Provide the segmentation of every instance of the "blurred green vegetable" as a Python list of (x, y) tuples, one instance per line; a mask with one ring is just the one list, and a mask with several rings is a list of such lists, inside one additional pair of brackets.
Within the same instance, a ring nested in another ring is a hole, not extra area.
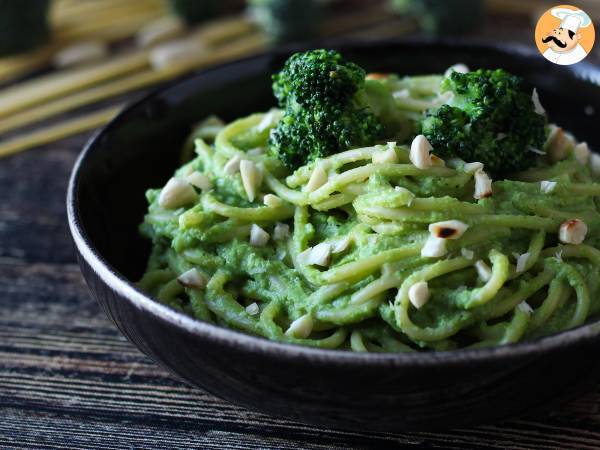
[(321, 2), (317, 0), (249, 0), (250, 13), (264, 30), (272, 41), (277, 43), (304, 40), (312, 37), (315, 35), (322, 18), (323, 12)]
[(222, 13), (222, 6), (223, 0), (170, 0), (171, 8), (175, 14), (182, 18), (186, 23), (192, 25), (216, 17)]
[(50, 0), (0, 0), (0, 56), (23, 52), (33, 49), (47, 41), (49, 34), (49, 26), (47, 18)]
[(484, 4), (483, 0), (390, 0), (390, 5), (393, 10), (399, 13), (412, 15), (419, 23), (422, 29), (427, 33), (437, 35), (466, 33), (478, 27), (481, 23), (484, 17)]

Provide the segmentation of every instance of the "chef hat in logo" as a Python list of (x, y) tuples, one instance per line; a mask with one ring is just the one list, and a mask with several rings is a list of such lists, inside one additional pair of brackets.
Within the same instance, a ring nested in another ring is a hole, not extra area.
[(580, 10), (573, 10), (565, 8), (554, 8), (551, 10), (551, 14), (561, 20), (560, 27), (564, 29), (569, 30), (575, 33), (581, 28), (587, 27), (592, 23), (591, 19), (584, 11)]

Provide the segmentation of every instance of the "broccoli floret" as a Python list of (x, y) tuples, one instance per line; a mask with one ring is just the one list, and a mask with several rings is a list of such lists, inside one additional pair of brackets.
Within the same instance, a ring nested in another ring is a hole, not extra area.
[(332, 50), (319, 49), (302, 53), (296, 53), (287, 60), (282, 71), (273, 76), (273, 91), (281, 107), (285, 107), (290, 101), (294, 101), (303, 107), (319, 107), (331, 105), (335, 102), (341, 103), (349, 100), (364, 85), (365, 71), (354, 63), (345, 61), (341, 54)]
[(273, 77), (273, 91), (285, 113), (271, 134), (269, 142), (270, 150), (287, 166), (293, 169), (319, 158), (351, 148), (372, 144), (382, 137), (384, 128), (380, 121), (375, 117), (363, 98), (365, 71), (357, 65), (347, 61), (336, 51), (320, 49), (293, 55), (286, 63), (282, 71)]
[(497, 176), (534, 166), (537, 155), (530, 148), (539, 149), (544, 145), (546, 120), (545, 116), (536, 113), (532, 100), (531, 91), (526, 91), (524, 80), (503, 70), (480, 70), (464, 74), (453, 71), (441, 84), (441, 92), (452, 92), (452, 96), (448, 103), (435, 110), (428, 111), (421, 124), (421, 129), (432, 145), (436, 154), (441, 157), (458, 157), (468, 161), (478, 161), (483, 163), (487, 171)]
[(372, 144), (383, 128), (376, 118), (367, 110), (359, 109), (346, 111), (316, 110), (308, 114), (304, 110), (288, 111), (280, 121), (270, 136), (270, 148), (287, 167), (294, 169), (316, 159), (354, 147)]

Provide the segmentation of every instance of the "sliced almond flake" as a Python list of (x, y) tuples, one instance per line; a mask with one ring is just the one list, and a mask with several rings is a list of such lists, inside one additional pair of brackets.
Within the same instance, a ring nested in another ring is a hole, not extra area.
[(245, 309), (247, 313), (251, 315), (255, 315), (259, 314), (260, 310), (260, 309), (257, 303), (255, 302), (247, 306), (246, 307)]
[(374, 153), (373, 152), (372, 161), (374, 164), (393, 163), (398, 163), (398, 158), (396, 152), (394, 148), (389, 146), (384, 150), (380, 150)]
[(475, 173), (483, 170), (484, 166), (481, 162), (469, 162), (471, 163), (466, 163), (464, 166), (464, 172), (467, 173)]
[(576, 144), (573, 150), (576, 160), (582, 165), (587, 165), (590, 158), (591, 152), (587, 143), (582, 141), (581, 143)]
[(532, 146), (529, 146), (528, 149), (528, 151), (532, 152), (539, 155), (545, 155), (548, 153), (544, 151), (536, 148)]
[(482, 260), (478, 260), (475, 264), (475, 267), (478, 273), (479, 277), (482, 281), (487, 282), (491, 279), (492, 275), (492, 271), (488, 265)]
[(518, 256), (516, 264), (516, 271), (517, 273), (521, 273), (525, 271), (528, 262), (531, 255), (528, 251)]
[(350, 244), (352, 239), (350, 235), (347, 235), (342, 238), (336, 240), (331, 243), (331, 252), (334, 254), (340, 253), (344, 251), (348, 248)]
[(189, 288), (194, 288), (201, 289), (205, 287), (208, 281), (207, 277), (196, 269), (197, 268), (193, 268), (177, 276), (177, 281), (183, 286)]
[(525, 301), (523, 301), (516, 307), (521, 311), (529, 315), (533, 314), (534, 311), (532, 307)]
[(447, 254), (446, 239), (439, 238), (434, 236), (430, 235), (421, 250), (421, 257), (442, 257)]
[(475, 172), (474, 180), (475, 178), (475, 188), (474, 199), (483, 199), (488, 197), (493, 194), (492, 185), (492, 181), (487, 174), (487, 173), (482, 170), (479, 170)]
[(459, 239), (470, 226), (461, 221), (457, 220), (448, 220), (430, 224), (428, 229), (432, 236), (439, 238), (446, 239)]
[(587, 234), (588, 230), (586, 223), (579, 219), (572, 219), (564, 222), (560, 225), (559, 230), (559, 239), (562, 243), (578, 245), (584, 241)]
[(537, 114), (544, 115), (545, 115), (546, 111), (545, 110), (541, 104), (538, 93), (536, 88), (534, 88), (532, 94), (532, 101), (534, 106), (534, 110)]
[(307, 265), (311, 265), (326, 266), (329, 264), (331, 255), (331, 244), (323, 242), (313, 247), (307, 249), (303, 252), (298, 255), (298, 261), (302, 264)]
[(158, 201), (160, 207), (167, 209), (176, 209), (196, 201), (197, 195), (192, 186), (186, 181), (176, 178), (171, 178), (161, 190)]
[(197, 171), (195, 171), (187, 175), (186, 179), (189, 183), (203, 191), (207, 191), (212, 188), (212, 184), (209, 178), (205, 175)]
[(575, 141), (573, 135), (565, 131), (560, 127), (550, 123), (548, 137), (544, 147), (548, 152), (548, 156), (552, 162), (557, 162), (563, 160), (568, 156), (569, 152), (575, 145)]
[(544, 180), (540, 182), (540, 188), (543, 193), (547, 194), (552, 193), (555, 189), (557, 185), (557, 182), (553, 181)]
[(250, 233), (250, 237), (249, 241), (250, 245), (257, 247), (261, 247), (266, 245), (270, 239), (270, 235), (266, 231), (256, 224), (252, 224)]
[(242, 180), (243, 186), (247, 196), (248, 200), (252, 202), (256, 197), (258, 193), (258, 190), (262, 181), (261, 172), (260, 174), (259, 170), (253, 162), (248, 160), (241, 160), (239, 168)]
[(278, 196), (269, 193), (269, 194), (264, 195), (263, 199), (263, 203), (267, 206), (273, 208), (280, 207), (283, 203), (283, 201)]
[(410, 160), (416, 168), (422, 169), (426, 169), (432, 166), (430, 152), (433, 148), (425, 136), (421, 134), (416, 136), (413, 140), (411, 144), (410, 154), (409, 156)]
[(415, 308), (419, 309), (425, 305), (428, 301), (430, 297), (430, 292), (426, 281), (420, 281), (410, 286), (408, 293), (409, 299), (411, 303)]
[(237, 154), (232, 157), (229, 160), (225, 165), (223, 169), (226, 174), (231, 175), (235, 174), (239, 171), (241, 159), (240, 155), (237, 155)]

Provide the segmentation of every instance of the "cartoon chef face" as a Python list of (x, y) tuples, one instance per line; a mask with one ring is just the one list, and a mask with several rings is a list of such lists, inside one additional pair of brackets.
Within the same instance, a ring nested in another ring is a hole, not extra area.
[[(590, 27), (593, 36), (593, 26), (590, 17), (582, 10), (563, 7), (559, 7), (549, 10), (551, 18), (540, 30), (536, 29), (536, 34), (541, 41), (539, 47), (548, 47), (542, 51), (542, 55), (550, 62), (561, 65), (567, 65), (574, 64), (584, 59), (588, 55), (586, 50), (581, 43), (587, 39), (585, 28)], [(537, 24), (543, 23), (541, 19)]]
[(565, 53), (570, 51), (576, 47), (581, 38), (581, 34), (577, 33), (570, 29), (560, 27), (552, 30), (542, 39), (543, 43), (556, 52), (561, 53)]

